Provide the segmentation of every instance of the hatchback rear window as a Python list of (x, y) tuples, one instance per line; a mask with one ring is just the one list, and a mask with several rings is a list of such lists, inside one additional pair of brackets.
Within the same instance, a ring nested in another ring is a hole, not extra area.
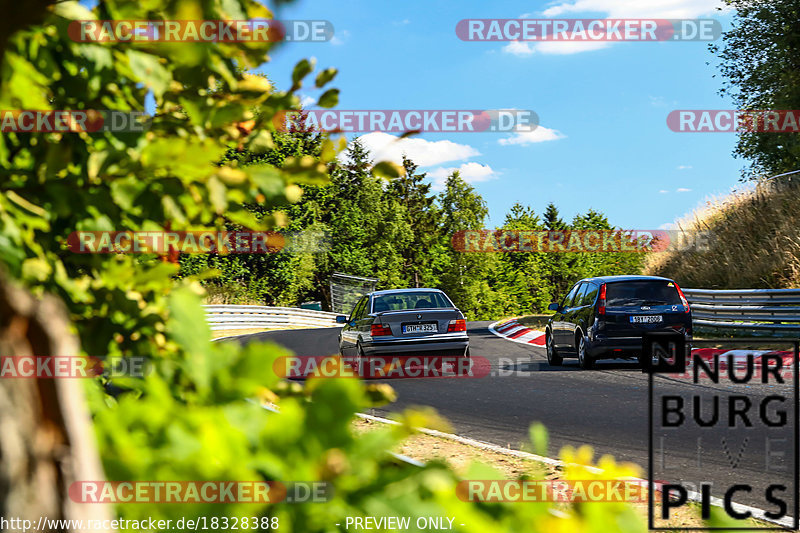
[(419, 292), (415, 291), (406, 293), (398, 293), (376, 296), (373, 305), (373, 312), (391, 311), (421, 309), (444, 308), (452, 307), (452, 305), (442, 293), (438, 292)]
[(675, 283), (667, 281), (649, 280), (647, 281), (633, 281), (609, 283), (607, 287), (606, 306), (611, 307), (617, 307), (631, 305), (664, 305), (683, 304), (676, 288)]

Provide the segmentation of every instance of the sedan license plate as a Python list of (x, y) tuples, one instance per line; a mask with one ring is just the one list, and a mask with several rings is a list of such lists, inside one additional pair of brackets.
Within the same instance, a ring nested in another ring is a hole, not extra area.
[(404, 334), (423, 333), (434, 333), (438, 332), (437, 323), (428, 323), (426, 324), (411, 324), (402, 326), (402, 330)]
[(647, 315), (643, 316), (630, 316), (630, 323), (659, 323), (663, 321), (663, 317), (660, 315)]

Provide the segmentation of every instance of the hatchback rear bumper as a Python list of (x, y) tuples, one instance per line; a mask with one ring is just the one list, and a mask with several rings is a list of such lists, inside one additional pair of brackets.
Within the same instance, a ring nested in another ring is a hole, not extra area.
[[(596, 334), (594, 339), (587, 342), (586, 351), (589, 356), (595, 359), (623, 357), (630, 357), (638, 355), (642, 350), (642, 335), (627, 337), (608, 337)], [(692, 339), (691, 335), (684, 335), (687, 344), (691, 343)]]

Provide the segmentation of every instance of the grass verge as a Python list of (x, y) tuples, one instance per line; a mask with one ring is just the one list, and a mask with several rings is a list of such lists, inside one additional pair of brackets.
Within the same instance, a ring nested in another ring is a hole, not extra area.
[(534, 330), (543, 332), (547, 324), (548, 320), (552, 315), (546, 314), (538, 314), (536, 315), (529, 315), (517, 318), (517, 321), (522, 325)]
[[(460, 477), (465, 475), (471, 463), (476, 462), (487, 464), (503, 474), (507, 479), (515, 480), (527, 475), (534, 479), (558, 480), (563, 478), (563, 468), (531, 459), (480, 448), (442, 437), (418, 433), (404, 440), (393, 452), (424, 462), (436, 460), (447, 463)], [(690, 504), (673, 510), (673, 518), (670, 522), (670, 527), (679, 528), (695, 528), (708, 527), (700, 518), (700, 506), (691, 502)], [(352, 425), (353, 432), (357, 435), (365, 432), (385, 429), (387, 425), (378, 421), (356, 418)], [(648, 507), (646, 502), (630, 502), (633, 507), (646, 523)], [(741, 527), (762, 528), (766, 523), (751, 519), (743, 522)], [(562, 510), (567, 511), (575, 507), (570, 503), (560, 503), (556, 505)], [(660, 505), (656, 504), (655, 513), (660, 513)], [(603, 505), (605, 502), (595, 502), (590, 505)]]

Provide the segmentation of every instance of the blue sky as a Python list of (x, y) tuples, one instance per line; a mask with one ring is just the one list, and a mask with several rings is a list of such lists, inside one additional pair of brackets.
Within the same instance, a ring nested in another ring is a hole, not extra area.
[[(702, 203), (707, 196), (727, 193), (736, 184), (744, 162), (731, 156), (737, 138), (732, 133), (675, 133), (666, 126), (666, 116), (672, 109), (730, 109), (733, 103), (717, 95), (721, 82), (714, 59), (703, 42), (612, 43), (599, 49), (582, 50), (572, 43), (547, 43), (543, 46), (461, 41), (454, 33), (457, 21), (467, 18), (569, 17), (588, 18), (671, 18), (716, 17), (727, 30), (730, 18), (713, 10), (718, 0), (570, 0), (550, 2), (439, 2), (416, 0), (389, 3), (363, 0), (299, 1), (275, 13), (282, 19), (324, 19), (333, 22), (336, 37), (329, 43), (290, 43), (274, 51), (271, 62), (262, 68), (280, 88), (288, 88), (292, 66), (303, 57), (315, 57), (318, 69), (334, 66), (340, 70), (332, 85), (341, 89), (339, 109), (532, 109), (539, 115), (541, 127), (533, 142), (509, 142), (510, 133), (423, 133), (410, 142), (387, 145), (388, 133), (366, 134), (367, 144), (386, 158), (398, 158), (403, 151), (423, 164), (436, 183), (453, 168), (461, 168), (491, 209), (488, 226), (500, 225), (506, 212), (517, 200), (542, 213), (548, 202), (555, 202), (566, 219), (592, 208), (606, 213), (613, 224), (627, 228), (654, 229), (670, 223)], [(315, 99), (321, 92), (304, 87), (302, 95)]]

